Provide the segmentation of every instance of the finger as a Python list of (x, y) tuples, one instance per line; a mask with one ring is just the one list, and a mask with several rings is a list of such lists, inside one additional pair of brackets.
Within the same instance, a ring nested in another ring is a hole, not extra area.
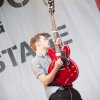
[(63, 62), (61, 61), (62, 66), (63, 64)]
[(61, 59), (59, 59), (58, 58), (57, 63), (61, 65), (62, 63)]
[(59, 63), (61, 60), (61, 58), (58, 58)]
[(59, 38), (57, 38), (56, 42), (57, 44), (61, 43), (61, 39)]

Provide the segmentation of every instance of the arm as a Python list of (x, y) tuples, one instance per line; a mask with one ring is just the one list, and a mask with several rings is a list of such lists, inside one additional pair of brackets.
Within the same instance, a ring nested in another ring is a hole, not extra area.
[(53, 80), (57, 72), (62, 65), (63, 64), (61, 60), (62, 59), (58, 59), (55, 63), (55, 65), (52, 71), (50, 71), (52, 72), (47, 75), (43, 74), (40, 74), (38, 77), (38, 78), (42, 83), (44, 85), (49, 85)]

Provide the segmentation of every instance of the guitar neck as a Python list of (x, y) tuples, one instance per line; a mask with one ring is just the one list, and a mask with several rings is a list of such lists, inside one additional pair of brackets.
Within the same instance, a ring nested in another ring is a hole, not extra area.
[(57, 45), (55, 42), (57, 38), (60, 38), (59, 34), (57, 30), (56, 23), (55, 22), (54, 13), (53, 13), (49, 16), (51, 17), (51, 21), (52, 31), (51, 30), (53, 40), (54, 42), (56, 52), (60, 52), (60, 45)]
[(49, 10), (51, 21), (52, 29), (51, 34), (52, 32), (52, 38), (54, 42), (55, 47), (55, 51), (58, 52), (60, 52), (60, 46), (62, 45), (56, 44), (56, 41), (59, 36), (55, 22), (54, 13), (55, 12), (54, 5), (55, 5), (54, 0), (48, 0), (48, 4)]
[(59, 36), (56, 25), (55, 21), (54, 14), (51, 14), (51, 19), (52, 31), (51, 31), (54, 38), (56, 40)]

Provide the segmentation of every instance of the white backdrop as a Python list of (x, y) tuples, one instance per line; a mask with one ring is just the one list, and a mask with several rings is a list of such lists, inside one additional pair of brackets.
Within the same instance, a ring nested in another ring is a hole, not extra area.
[[(34, 33), (41, 32), (46, 32), (50, 33), (51, 29), (50, 17), (49, 15), (47, 6), (44, 4), (42, 0), (4, 0), (4, 2), (0, 7), (0, 100), (47, 100), (46, 94), (44, 88), (40, 83), (34, 76), (31, 69), (31, 61), (34, 56), (29, 46), (28, 46), (30, 38), (32, 37)], [(70, 46), (71, 52), (71, 57), (77, 64), (79, 68), (79, 76), (77, 80), (73, 83), (74, 87), (79, 91), (82, 96), (83, 100), (100, 100), (100, 90), (99, 86), (100, 82), (99, 68), (100, 52), (100, 13), (95, 0), (55, 0), (56, 2), (56, 9), (55, 16), (57, 27), (65, 25), (67, 27), (59, 29), (59, 33), (62, 34), (60, 33), (68, 32), (67, 36), (62, 37), (62, 42), (67, 41), (69, 46)], [(100, 9), (100, 4), (99, 0), (97, 0), (98, 2), (99, 7)]]

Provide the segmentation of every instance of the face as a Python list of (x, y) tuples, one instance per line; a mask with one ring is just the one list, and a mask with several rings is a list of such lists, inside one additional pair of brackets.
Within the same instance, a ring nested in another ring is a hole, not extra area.
[(45, 36), (40, 36), (40, 38), (39, 43), (41, 48), (46, 50), (47, 49), (51, 46), (50, 45), (48, 38), (43, 37)]

